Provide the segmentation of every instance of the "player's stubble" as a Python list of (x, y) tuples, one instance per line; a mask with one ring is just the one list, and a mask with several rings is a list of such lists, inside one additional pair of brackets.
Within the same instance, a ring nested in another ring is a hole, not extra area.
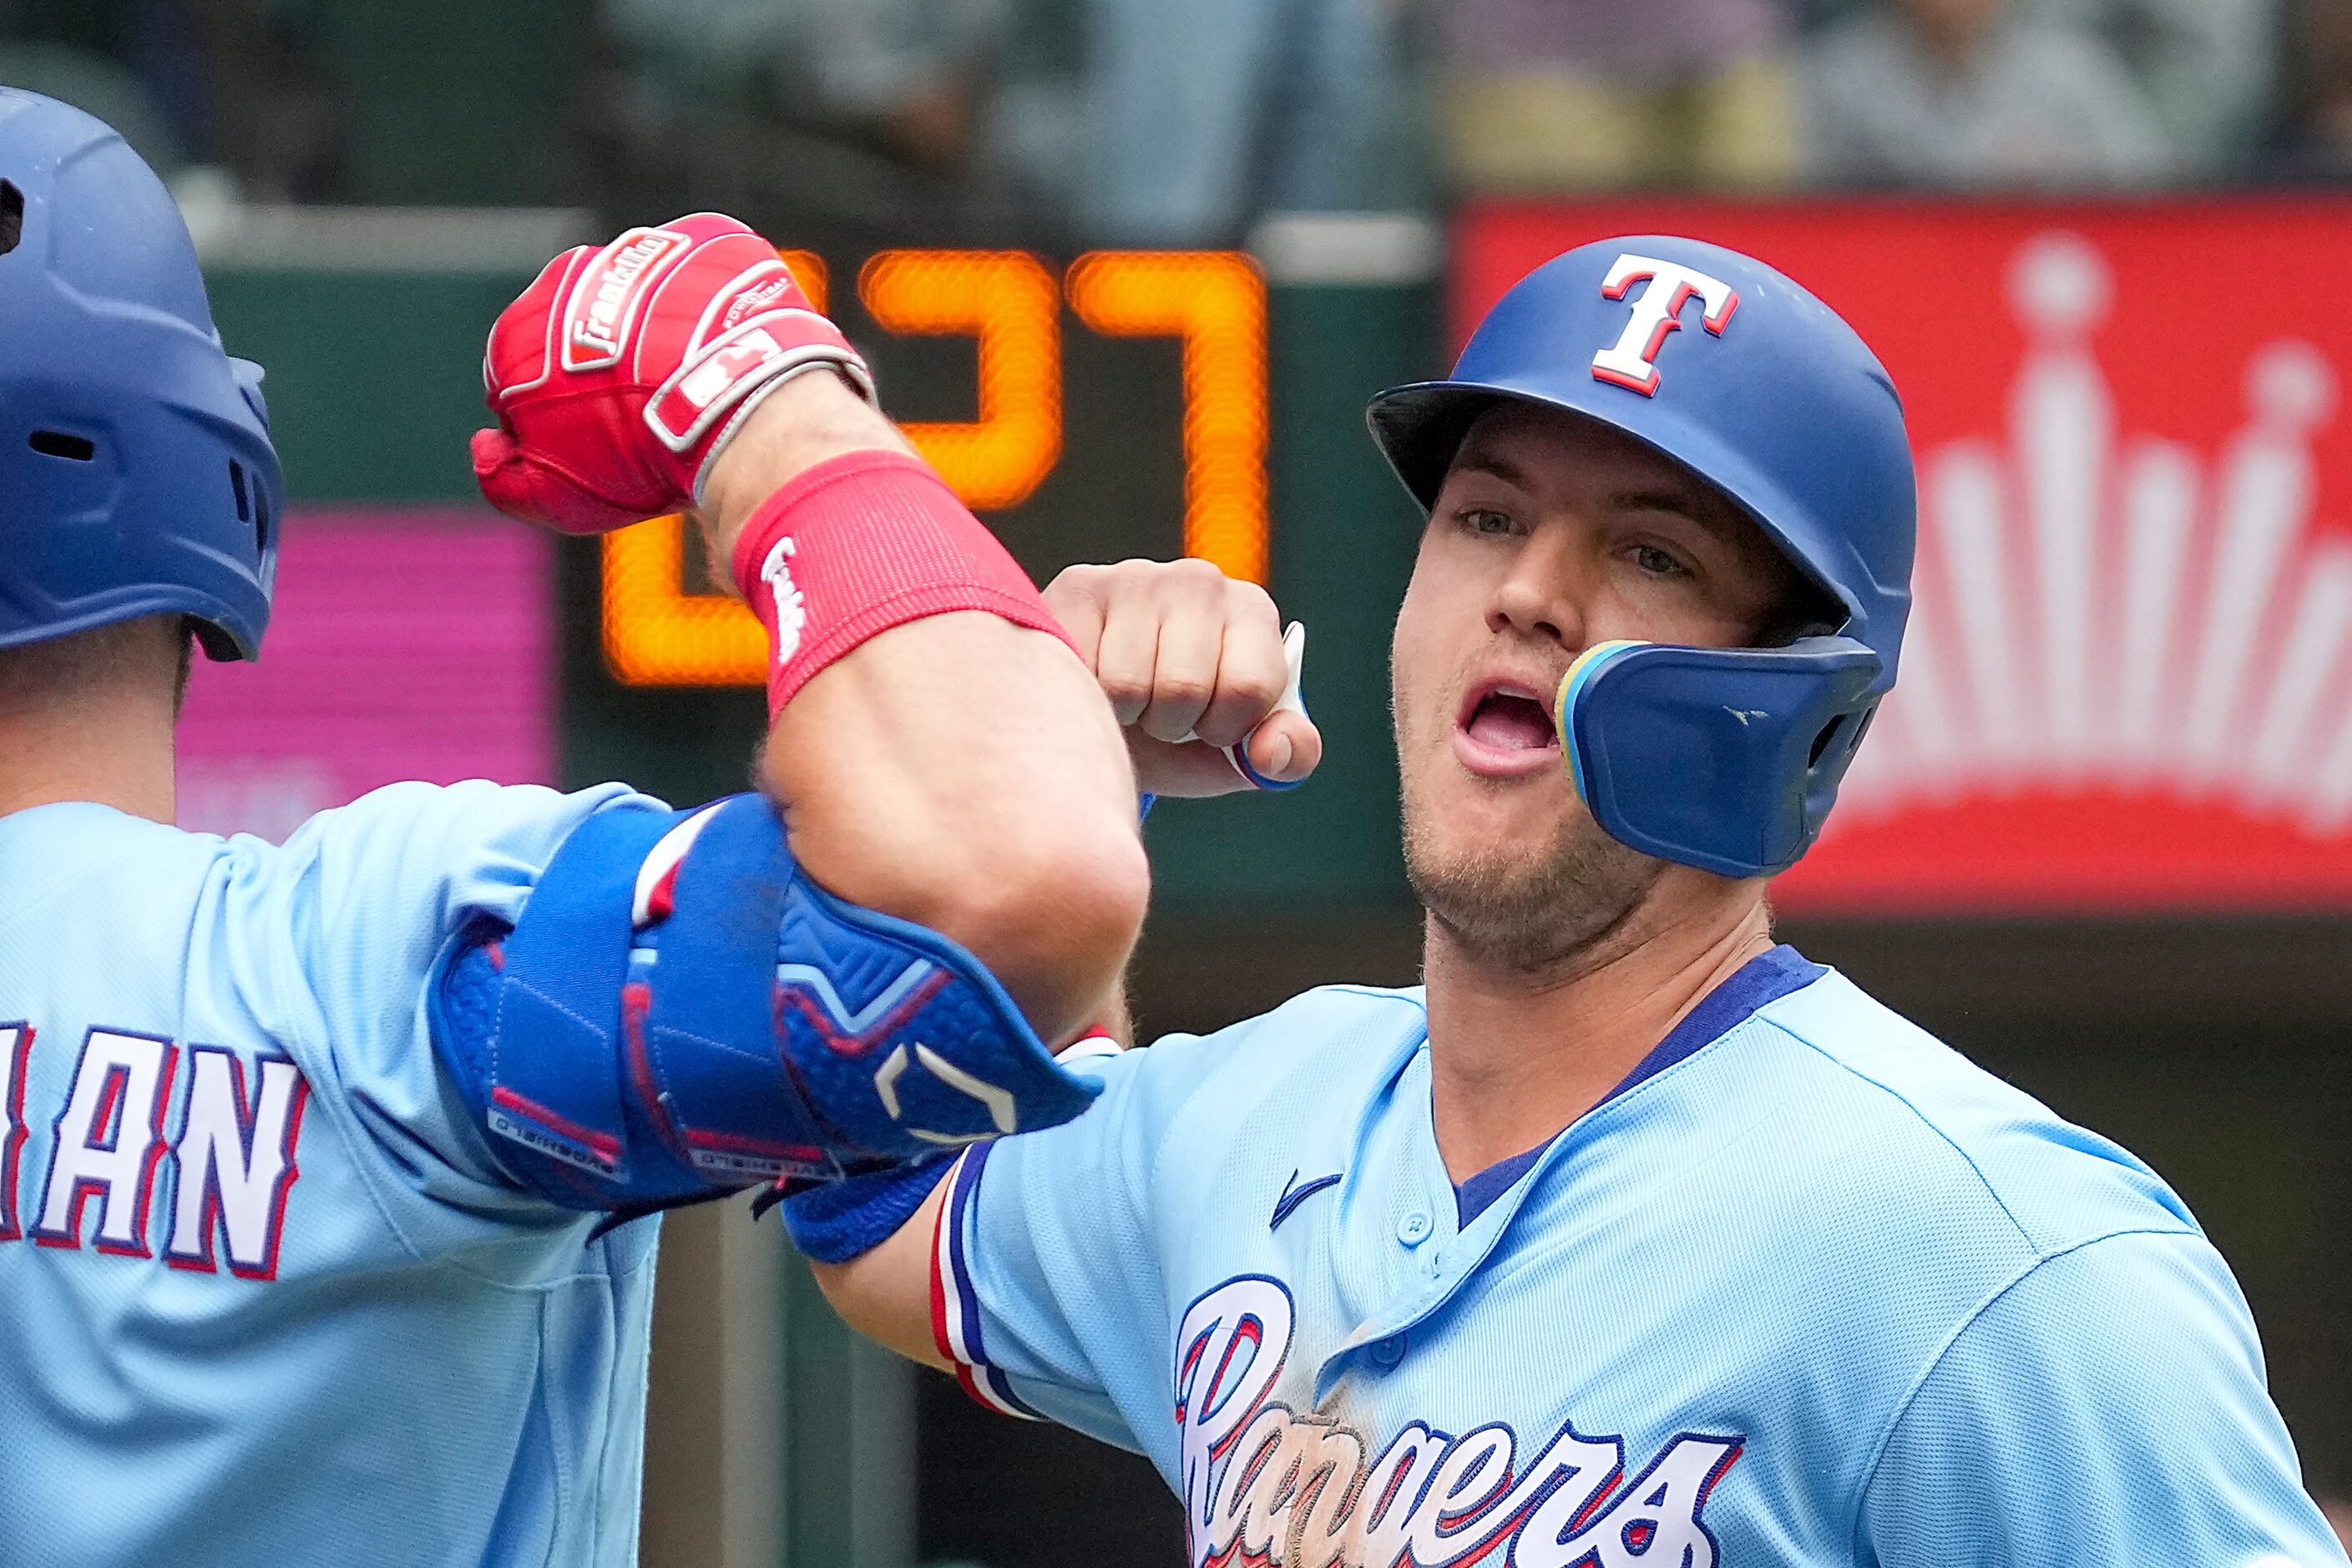
[[(1447, 748), (1449, 700), (1455, 682), (1414, 679), (1391, 653), (1391, 710), (1399, 754), (1404, 853), (1408, 880), (1430, 918), (1465, 956), (1506, 972), (1531, 974), (1583, 967), (1578, 961), (1604, 947), (1646, 901), (1666, 866), (1603, 835), (1562, 774), (1504, 781), (1475, 778), (1454, 763)], [(1523, 826), (1507, 836), (1483, 830), (1480, 824), (1502, 792), (1537, 792), (1510, 815)]]
[[(1781, 641), (1772, 631), (1819, 618), (1814, 598), (1765, 533), (1704, 480), (1630, 437), (1565, 411), (1499, 403), (1477, 416), (1432, 508), (1395, 626), (1391, 670), (1408, 878), (1431, 918), (1431, 940), (1475, 965), (1545, 986), (1597, 968), (1655, 935), (1669, 866), (1606, 837), (1567, 778), (1556, 733), (1530, 766), (1474, 767), (1456, 742), (1467, 700), (1496, 683), (1542, 709), (1583, 646), (1618, 637), (1726, 647)], [(1664, 510), (1692, 520), (1676, 536), (1687, 559), (1664, 573), (1636, 562), (1630, 545), (1653, 537), (1630, 523), (1620, 496), (1654, 492), (1676, 498)], [(1507, 751), (1530, 751), (1523, 725)]]

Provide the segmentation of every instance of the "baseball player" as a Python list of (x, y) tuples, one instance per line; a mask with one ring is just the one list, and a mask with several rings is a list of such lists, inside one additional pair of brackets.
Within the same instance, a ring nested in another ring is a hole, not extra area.
[[(1426, 910), (1424, 988), (1324, 987), (1231, 1028), (1090, 1063), (1105, 1092), (1074, 1122), (972, 1151), (886, 1244), (833, 1249), (819, 1277), (849, 1320), (1003, 1412), (1054, 1419), (1147, 1456), (1181, 1502), (1194, 1568), (1869, 1564), (2341, 1565), (2346, 1560), (2303, 1487), (2242, 1295), (2180, 1199), (2126, 1151), (2063, 1121), (1770, 935), (1767, 888), (1812, 842), (1877, 702), (1895, 679), (1915, 537), (1914, 478), (1895, 388), (1850, 328), (1789, 279), (1747, 257), (1688, 239), (1640, 236), (1573, 249), (1519, 282), (1476, 330), (1452, 379), (1386, 392), (1370, 407), (1373, 435), (1429, 518), (1393, 637), (1393, 699), (1410, 876)], [(1066, 574), (1047, 595), (1115, 689), (1163, 689), (1142, 650), (1271, 617), (1262, 606), (1171, 600), (1160, 569), (1138, 564)]]
[(656, 1226), (634, 1217), (754, 1185), (843, 1188), (849, 1228), (923, 1189), (892, 1173), (1079, 1111), (1093, 1090), (1049, 1058), (1113, 992), (1147, 895), (1130, 767), (1103, 695), (1030, 582), (874, 408), (866, 367), (750, 230), (705, 214), (559, 257), (494, 328), (485, 372), (499, 426), (476, 438), (476, 471), (499, 507), (578, 533), (689, 507), (772, 637), (772, 725), (753, 794), (680, 813), (626, 790), (397, 785), (313, 819), (280, 847), (177, 831), (171, 730), (192, 653), (252, 658), (263, 636), (284, 501), (255, 367), (223, 353), (185, 230), (163, 184), (105, 125), (51, 100), (0, 89), (0, 1561), (17, 1568), (142, 1563), (622, 1564), (634, 1561)]

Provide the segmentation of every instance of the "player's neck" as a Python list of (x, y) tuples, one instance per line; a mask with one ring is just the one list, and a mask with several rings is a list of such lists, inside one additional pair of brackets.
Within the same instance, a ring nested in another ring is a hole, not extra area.
[(0, 753), (13, 759), (0, 781), (0, 816), (58, 802), (90, 802), (165, 824), (174, 822), (176, 808), (174, 761), (169, 728), (158, 735), (129, 724), (104, 721), (122, 716), (60, 716), (57, 723), (27, 723), (12, 714), (0, 717)]
[(1769, 911), (1756, 887), (1707, 879), (1706, 885), (1665, 885), (1595, 947), (1535, 973), (1482, 960), (1431, 921), (1424, 952), (1432, 1049), (1433, 1112), (1440, 1149), (1454, 1181), (1541, 1143), (1596, 1105), (1716, 986), (1771, 945)]
[(173, 731), (177, 704), (174, 651), (163, 630), (137, 623), (0, 653), (0, 816), (61, 802), (90, 802), (167, 824), (176, 816)]

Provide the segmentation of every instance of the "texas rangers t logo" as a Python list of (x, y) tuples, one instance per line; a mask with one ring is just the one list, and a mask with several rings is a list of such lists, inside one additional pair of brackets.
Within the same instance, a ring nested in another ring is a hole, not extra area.
[(1703, 325), (1711, 335), (1720, 336), (1738, 304), (1738, 294), (1728, 283), (1678, 264), (1628, 253), (1614, 260), (1601, 290), (1607, 299), (1623, 300), (1633, 283), (1648, 279), (1649, 284), (1633, 308), (1632, 317), (1614, 346), (1598, 353), (1591, 361), (1593, 377), (1649, 395), (1655, 395), (1661, 378), (1654, 361), (1669, 334), (1681, 328), (1680, 310), (1695, 297), (1704, 303)]

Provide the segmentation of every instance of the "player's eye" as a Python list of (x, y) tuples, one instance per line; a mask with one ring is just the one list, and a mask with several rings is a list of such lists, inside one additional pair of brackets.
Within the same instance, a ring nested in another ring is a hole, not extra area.
[(1657, 577), (1688, 577), (1693, 575), (1689, 568), (1670, 552), (1652, 544), (1634, 544), (1628, 551), (1628, 557), (1644, 573)]
[(1460, 515), (1462, 526), (1475, 533), (1492, 535), (1502, 535), (1513, 532), (1516, 525), (1508, 515), (1490, 509), (1470, 508), (1464, 510)]

